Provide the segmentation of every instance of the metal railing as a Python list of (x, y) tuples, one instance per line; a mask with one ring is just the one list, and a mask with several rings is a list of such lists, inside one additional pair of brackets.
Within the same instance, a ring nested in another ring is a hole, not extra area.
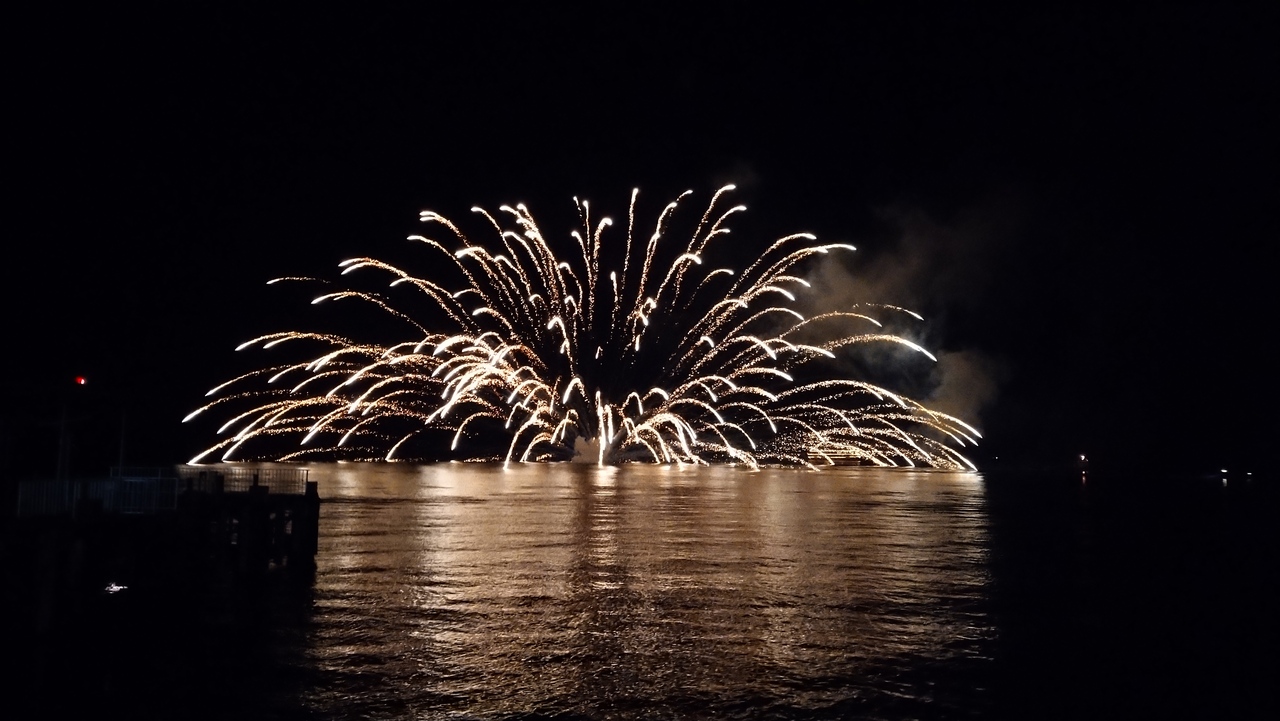
[(16, 507), (17, 516), (59, 515), (72, 513), (81, 503), (90, 502), (104, 512), (124, 514), (149, 514), (176, 509), (179, 487), (177, 477), (139, 479), (125, 478), (61, 481), (23, 481), (19, 483)]
[(107, 513), (130, 514), (152, 514), (176, 509), (179, 497), (188, 490), (206, 493), (242, 493), (255, 486), (265, 487), (272, 495), (305, 495), (309, 469), (289, 468), (256, 468), (183, 466), (152, 468), (111, 468), (110, 478), (77, 480), (25, 480), (18, 484), (15, 512), (17, 516), (40, 516), (70, 514), (85, 501)]
[(178, 468), (178, 475), (186, 488), (188, 483), (195, 490), (213, 492), (220, 482), (222, 492), (245, 492), (254, 486), (266, 486), (271, 494), (304, 494), (309, 476), (309, 469), (272, 467), (266, 468), (212, 466), (183, 466)]

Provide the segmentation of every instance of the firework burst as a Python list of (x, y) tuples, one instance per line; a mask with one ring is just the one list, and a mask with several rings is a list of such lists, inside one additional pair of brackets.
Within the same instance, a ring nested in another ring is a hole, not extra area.
[[(625, 229), (612, 229), (611, 219), (592, 220), (588, 202), (575, 200), (580, 222), (567, 257), (558, 257), (525, 206), (503, 207), (497, 216), (475, 207), (492, 237), (488, 244), (474, 243), (453, 221), (428, 210), (420, 218), (439, 234), (410, 236), (435, 260), (434, 281), (369, 257), (341, 262), (342, 274), (372, 274), (390, 281), (379, 293), (348, 289), (322, 294), (313, 303), (362, 302), (401, 328), (400, 340), (385, 345), (334, 334), (286, 331), (254, 338), (237, 349), (307, 348), (306, 358), (250, 372), (210, 390), (214, 399), (187, 417), (220, 408), (232, 416), (218, 432), (227, 436), (192, 460), (351, 459), (419, 460), (449, 444), (457, 456), (510, 462), (565, 460), (585, 453), (600, 464), (628, 462), (822, 465), (837, 462), (958, 468), (974, 467), (957, 449), (974, 443), (978, 432), (968, 424), (885, 388), (835, 371), (837, 356), (864, 344), (896, 344), (935, 361), (927, 351), (904, 337), (884, 332), (876, 318), (855, 309), (803, 315), (792, 306), (809, 285), (796, 270), (814, 256), (854, 250), (847, 244), (820, 244), (804, 232), (780, 238), (742, 271), (705, 264), (710, 246), (729, 233), (726, 222), (745, 207), (721, 208), (728, 186), (715, 193), (683, 246), (672, 247), (666, 235), (685, 193), (664, 208), (650, 234), (638, 229), (633, 191)], [(606, 242), (625, 233), (624, 244)]]

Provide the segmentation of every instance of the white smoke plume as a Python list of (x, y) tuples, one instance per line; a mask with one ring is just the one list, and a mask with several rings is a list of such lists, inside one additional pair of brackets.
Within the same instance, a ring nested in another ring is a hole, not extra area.
[[(930, 407), (980, 426), (982, 410), (997, 399), (1000, 383), (1006, 376), (1006, 362), (972, 345), (975, 340), (965, 337), (967, 329), (980, 328), (984, 315), (993, 312), (988, 290), (996, 279), (1003, 252), (1017, 235), (1019, 224), (1018, 203), (1006, 194), (941, 219), (918, 208), (900, 206), (884, 209), (878, 214), (885, 232), (857, 243), (857, 254), (827, 257), (809, 276), (815, 303), (808, 311), (853, 310), (867, 313), (885, 324), (884, 331), (899, 334), (931, 350), (938, 358), (919, 397)], [(911, 354), (897, 347), (871, 353), (867, 362), (879, 372), (891, 372)], [(924, 321), (883, 306), (893, 306), (920, 313)], [(869, 324), (866, 332), (877, 332)]]

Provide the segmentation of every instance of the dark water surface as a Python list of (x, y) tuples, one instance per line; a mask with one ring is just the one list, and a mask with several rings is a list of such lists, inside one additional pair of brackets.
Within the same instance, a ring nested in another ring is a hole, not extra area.
[(990, 608), (989, 538), (981, 480), (973, 475), (930, 473), (823, 473), (651, 467), (538, 466), (511, 470), (450, 464), (414, 471), (339, 467), (322, 482), (327, 500), (311, 657), (322, 682), (305, 704), (335, 716), (441, 714), (480, 718), (558, 713), (600, 718), (840, 714), (865, 709), (900, 715), (980, 713), (988, 704), (995, 627)]
[(1225, 488), (1219, 483), (1089, 485), (1070, 475), (990, 475), (869, 469), (740, 471), (726, 468), (438, 465), (426, 467), (343, 464), (312, 467), (324, 501), (315, 581), (262, 593), (245, 619), (215, 621), (180, 607), (131, 613), (127, 599), (98, 613), (111, 629), (68, 651), (99, 658), (64, 667), (96, 681), (67, 684), (98, 706), (128, 710), (134, 717), (306, 719), (971, 718), (1267, 717), (1276, 710), (1275, 495), (1270, 487)]

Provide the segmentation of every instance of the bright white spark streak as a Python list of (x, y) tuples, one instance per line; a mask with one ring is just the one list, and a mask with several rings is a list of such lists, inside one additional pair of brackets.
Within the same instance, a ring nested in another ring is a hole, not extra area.
[[(774, 241), (743, 270), (706, 267), (742, 206), (723, 207), (730, 185), (717, 191), (683, 240), (673, 241), (689, 191), (664, 207), (650, 230), (635, 216), (639, 191), (634, 191), (623, 232), (608, 217), (593, 221), (588, 201), (577, 201), (581, 225), (565, 238), (574, 252), (560, 256), (525, 205), (501, 206), (498, 216), (474, 207), (492, 240), (474, 243), (460, 227), (432, 210), (419, 214), (441, 237), (409, 236), (428, 249), (431, 280), (369, 257), (348, 258), (339, 264), (341, 277), (382, 276), (382, 291), (327, 290), (312, 303), (352, 298), (385, 315), (388, 328), (369, 326), (360, 335), (383, 333), (397, 324), (410, 333), (389, 343), (359, 341), (331, 334), (287, 331), (260, 336), (237, 347), (275, 353), (319, 346), (310, 359), (291, 360), (237, 377), (210, 390), (212, 400), (182, 419), (190, 421), (216, 406), (232, 412), (220, 432), (230, 435), (196, 457), (194, 463), (221, 451), (223, 458), (438, 458), (440, 448), (479, 458), (503, 457), (506, 462), (567, 459), (580, 439), (592, 441), (599, 464), (643, 460), (666, 463), (794, 464), (810, 467), (851, 458), (878, 464), (973, 469), (974, 465), (948, 443), (963, 447), (982, 437), (973, 426), (868, 381), (845, 377), (840, 355), (868, 345), (900, 345), (936, 361), (936, 356), (912, 340), (880, 331), (881, 323), (870, 314), (839, 308), (807, 317), (790, 306), (811, 288), (803, 269), (811, 258), (835, 251), (855, 251), (848, 243), (819, 244), (811, 233), (795, 233)], [(921, 319), (918, 313), (894, 306), (875, 306)], [(611, 234), (626, 232), (622, 246), (610, 246)], [(300, 445), (279, 452), (279, 443), (291, 438)], [(290, 276), (271, 281), (320, 282)], [(873, 323), (877, 332), (849, 331)]]

